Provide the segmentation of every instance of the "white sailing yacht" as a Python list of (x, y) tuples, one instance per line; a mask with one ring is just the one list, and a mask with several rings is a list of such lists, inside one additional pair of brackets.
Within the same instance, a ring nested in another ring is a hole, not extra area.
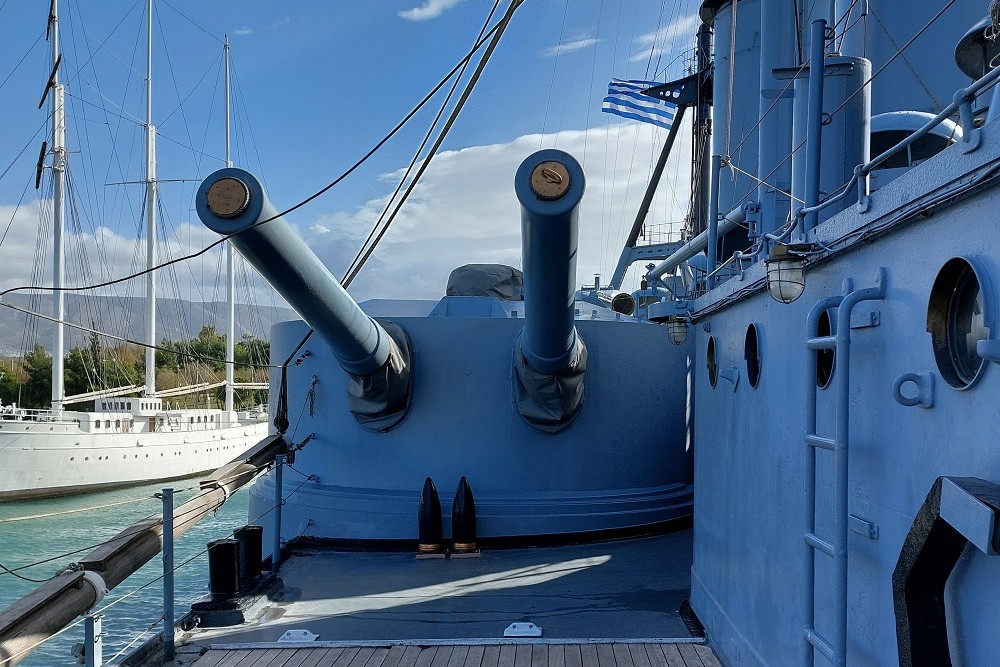
[[(147, 273), (145, 325), (145, 386), (129, 386), (66, 397), (64, 381), (64, 259), (63, 238), (65, 223), (66, 195), (65, 90), (59, 75), (59, 31), (57, 1), (53, 1), (49, 19), (53, 69), (46, 92), (51, 95), (53, 118), (51, 165), (54, 182), (53, 200), (54, 310), (55, 331), (52, 360), (52, 401), (50, 410), (27, 410), (8, 407), (0, 410), (0, 500), (48, 497), (192, 476), (220, 467), (262, 440), (268, 433), (266, 410), (239, 412), (234, 411), (234, 343), (235, 329), (234, 258), (227, 243), (227, 288), (228, 324), (226, 352), (226, 400), (224, 409), (165, 409), (164, 397), (212, 389), (213, 384), (157, 392), (155, 383), (156, 305), (156, 272)], [(152, 65), (152, 0), (147, 0), (146, 147), (147, 265), (152, 268), (157, 262), (156, 238), (157, 187), (151, 89)], [(226, 68), (226, 164), (230, 166), (229, 72), (228, 41), (225, 46)], [(93, 412), (66, 410), (66, 405), (94, 400)]]

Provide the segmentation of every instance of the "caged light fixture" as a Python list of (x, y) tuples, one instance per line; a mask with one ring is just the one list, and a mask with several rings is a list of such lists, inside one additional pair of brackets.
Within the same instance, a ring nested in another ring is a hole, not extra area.
[(798, 244), (779, 244), (774, 247), (769, 257), (765, 260), (768, 291), (772, 298), (782, 303), (788, 304), (799, 298), (803, 292), (805, 285), (804, 268), (806, 261), (805, 255), (814, 249), (811, 244), (800, 243)]
[(686, 342), (688, 334), (688, 323), (686, 317), (679, 315), (674, 315), (667, 318), (666, 322), (668, 338), (671, 343), (675, 345), (681, 345)]

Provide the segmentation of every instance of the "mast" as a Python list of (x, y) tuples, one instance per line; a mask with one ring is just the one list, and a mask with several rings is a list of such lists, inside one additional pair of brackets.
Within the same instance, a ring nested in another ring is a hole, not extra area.
[(52, 63), (53, 67), (50, 83), (53, 95), (52, 100), (53, 123), (52, 140), (54, 192), (53, 197), (53, 289), (53, 316), (55, 320), (52, 360), (52, 411), (58, 414), (64, 409), (64, 335), (65, 295), (61, 288), (64, 284), (64, 272), (65, 184), (65, 173), (66, 165), (64, 88), (58, 78), (59, 52), (58, 17), (58, 0), (53, 0), (50, 8), (49, 25), (52, 47)]
[(156, 233), (157, 193), (155, 147), (155, 129), (152, 122), (152, 0), (147, 0), (147, 60), (146, 83), (146, 188), (147, 220), (147, 267), (149, 271), (146, 276), (145, 379), (145, 396), (155, 396), (155, 358), (156, 330), (156, 284), (155, 273), (151, 270), (156, 262)]
[[(227, 284), (226, 290), (227, 306), (226, 364), (226, 376), (225, 409), (228, 414), (234, 410), (234, 383), (235, 379), (234, 370), (235, 348), (235, 265), (233, 248), (231, 243), (227, 240), (226, 249)], [(224, 45), (225, 81), (225, 164), (228, 169), (234, 165), (231, 158), (230, 113), (230, 68), (228, 35), (226, 35)]]

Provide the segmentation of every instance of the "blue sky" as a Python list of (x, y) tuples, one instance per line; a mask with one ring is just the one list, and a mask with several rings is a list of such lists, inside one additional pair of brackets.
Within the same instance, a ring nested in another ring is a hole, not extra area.
[[(236, 87), (234, 154), (236, 163), (262, 175), (273, 203), (280, 209), (300, 201), (336, 177), (381, 138), (469, 49), (493, 4), (484, 0), (386, 0), (378, 2), (200, 2), (159, 0), (154, 11), (154, 122), (158, 130), (159, 178), (191, 180), (162, 184), (164, 251), (176, 255), (202, 248), (213, 239), (192, 217), (190, 204), (197, 181), (222, 165), (222, 92), (219, 61), (222, 35), (230, 35)], [(683, 74), (683, 55), (693, 44), (695, 1), (525, 0), (466, 107), (423, 182), (352, 289), (360, 299), (401, 294), (433, 299), (442, 294), (450, 268), (466, 262), (498, 261), (519, 265), (518, 210), (511, 183), (516, 165), (537, 148), (553, 146), (572, 151), (585, 165), (589, 187), (581, 213), (580, 283), (590, 281), (595, 271), (609, 276), (665, 132), (599, 112), (609, 78), (667, 78)], [(108, 184), (142, 179), (141, 133), (145, 0), (61, 1), (64, 67), (70, 93), (71, 172), (81, 189), (79, 242), (112, 241), (113, 248), (96, 270), (105, 277), (123, 273), (135, 263), (140, 187)], [(0, 130), (0, 171), (13, 166), (0, 181), (0, 234), (10, 226), (0, 257), (0, 287), (22, 284), (30, 278), (38, 194), (29, 186), (42, 135), (32, 138), (47, 116), (35, 108), (49, 70), (48, 48), (42, 39), (48, 2), (0, 1), (0, 95), (5, 111)], [(290, 219), (337, 275), (344, 271), (413, 154), (439, 103), (438, 98), (365, 167)], [(688, 147), (683, 141), (668, 172), (677, 178), (662, 187), (650, 217), (663, 233), (686, 204)], [(212, 281), (216, 267), (185, 267), (180, 282)], [(210, 288), (201, 288), (188, 298), (218, 298)]]

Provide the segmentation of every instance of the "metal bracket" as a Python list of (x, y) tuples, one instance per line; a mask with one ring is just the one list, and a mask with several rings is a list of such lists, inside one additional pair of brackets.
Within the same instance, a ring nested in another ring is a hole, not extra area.
[(504, 637), (542, 637), (542, 628), (531, 622), (514, 622), (507, 627), (504, 631)]
[(867, 311), (852, 312), (850, 326), (851, 329), (859, 329), (879, 326), (880, 322), (880, 311), (876, 310), (871, 310)]
[(859, 534), (869, 539), (876, 540), (879, 538), (879, 530), (878, 525), (851, 514), (848, 514), (848, 522), (849, 528), (854, 532)]

